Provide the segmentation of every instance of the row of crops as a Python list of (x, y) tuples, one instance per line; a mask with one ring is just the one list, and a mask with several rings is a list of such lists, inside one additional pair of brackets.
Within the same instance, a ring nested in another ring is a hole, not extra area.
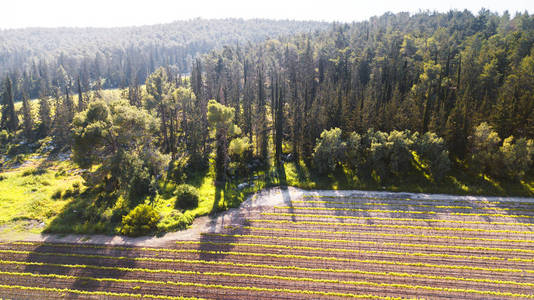
[(392, 198), (332, 197), (308, 197), (295, 199), (283, 206), (277, 206), (248, 214), (248, 218), (238, 224), (228, 224), (221, 232), (204, 232), (199, 240), (175, 241), (164, 247), (141, 247), (23, 242), (0, 242), (0, 298), (28, 299), (78, 298), (83, 299), (130, 299), (141, 298), (164, 299), (303, 299), (327, 299), (350, 298), (377, 299), (420, 298), (479, 299), (534, 298), (534, 206), (529, 202)]

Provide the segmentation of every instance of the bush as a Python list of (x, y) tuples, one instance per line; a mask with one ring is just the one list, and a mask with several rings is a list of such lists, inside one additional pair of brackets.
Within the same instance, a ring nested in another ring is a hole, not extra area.
[(181, 209), (194, 208), (198, 206), (199, 200), (199, 195), (198, 190), (194, 187), (190, 185), (186, 184), (180, 184), (176, 189), (175, 194), (177, 198), (175, 204), (175, 209)]
[(68, 189), (67, 189), (63, 195), (63, 197), (64, 199), (74, 197), (79, 195), (80, 193), (80, 189), (78, 188), (73, 187)]
[(499, 146), (501, 139), (496, 131), (487, 123), (483, 122), (476, 127), (473, 135), (469, 137), (471, 158), (472, 166), (481, 172), (497, 174), (500, 172), (499, 159)]
[(334, 128), (330, 130), (324, 130), (321, 134), (319, 140), (318, 138), (314, 149), (313, 158), (315, 166), (320, 173), (327, 173), (335, 170), (335, 169), (345, 158), (345, 153), (347, 145), (342, 139), (342, 131), (338, 128)]
[(47, 171), (46, 169), (38, 168), (37, 169), (33, 168), (32, 169), (28, 169), (23, 172), (22, 176), (26, 177), (27, 176), (33, 175), (34, 176), (38, 176), (46, 173)]
[(127, 215), (123, 217), (122, 222), (122, 228), (120, 232), (124, 235), (131, 236), (140, 236), (148, 234), (155, 231), (160, 218), (159, 214), (149, 205), (141, 204), (136, 207)]
[(370, 170), (374, 170), (381, 180), (385, 180), (392, 175), (399, 175), (408, 171), (411, 167), (412, 156), (411, 152), (413, 148), (414, 142), (417, 138), (417, 133), (412, 135), (410, 131), (394, 131), (387, 133), (370, 129), (367, 133), (365, 138), (365, 142), (368, 146), (368, 164)]
[(389, 152), (389, 159), (390, 167), (391, 171), (397, 174), (403, 173), (411, 168), (411, 164), (412, 156), (411, 151), (413, 148), (414, 140), (418, 139), (417, 138), (417, 133), (413, 135), (411, 133), (409, 130), (401, 131), (397, 131), (395, 130), (390, 132), (388, 137), (386, 146)]
[(442, 180), (447, 172), (451, 169), (451, 163), (449, 157), (449, 153), (447, 149), (443, 138), (439, 137), (433, 132), (426, 132), (422, 137), (418, 139), (417, 143), (416, 150), (421, 157), (426, 161), (433, 176), (436, 181)]
[(357, 132), (352, 132), (349, 136), (347, 140), (346, 152), (344, 159), (345, 159), (344, 163), (350, 168), (354, 170), (358, 170), (364, 163), (366, 159), (365, 154), (364, 148), (362, 142), (362, 138)]
[(175, 182), (180, 183), (184, 183), (187, 178), (187, 169), (189, 165), (190, 161), (190, 157), (186, 155), (181, 155), (169, 164), (169, 168), (170, 168), (168, 173), (170, 178), (172, 178)]
[(62, 189), (58, 189), (52, 194), (51, 198), (56, 200), (59, 199), (61, 199), (62, 195)]
[(56, 200), (61, 199), (61, 195), (62, 191), (59, 189), (55, 191), (52, 195), (52, 199)]
[(522, 179), (531, 166), (533, 161), (532, 157), (534, 154), (534, 141), (521, 138), (514, 141), (514, 137), (510, 136), (504, 140), (503, 144), (500, 148), (501, 159), (505, 170), (506, 175), (513, 179), (518, 180)]
[(159, 232), (165, 232), (175, 230), (181, 230), (185, 229), (192, 224), (194, 218), (191, 214), (187, 213), (183, 214), (179, 211), (173, 210), (170, 214), (166, 216), (161, 220), (157, 226)]

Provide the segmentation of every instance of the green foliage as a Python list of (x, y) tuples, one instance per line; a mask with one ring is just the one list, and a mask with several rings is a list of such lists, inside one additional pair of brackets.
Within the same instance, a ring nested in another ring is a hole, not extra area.
[(528, 170), (531, 168), (533, 162), (534, 150), (534, 142), (532, 139), (528, 140), (526, 138), (522, 138), (515, 140), (512, 135), (504, 140), (502, 146), (499, 148), (506, 174), (512, 179), (519, 180), (523, 178)]
[(346, 149), (346, 153), (344, 163), (352, 169), (356, 170), (363, 166), (365, 162), (366, 156), (365, 149), (362, 143), (362, 136), (355, 132), (351, 132), (348, 137), (346, 144), (347, 145)]
[(176, 188), (175, 193), (176, 197), (175, 206), (176, 209), (187, 209), (196, 208), (199, 203), (199, 194), (198, 190), (194, 187), (190, 185), (186, 184), (181, 184)]
[(50, 104), (48, 99), (42, 96), (39, 100), (39, 122), (40, 120), (39, 129), (39, 135), (42, 137), (46, 137), (49, 133), (50, 129), (52, 125), (51, 112)]
[(338, 165), (342, 164), (351, 170), (362, 172), (366, 169), (369, 173), (373, 171), (383, 180), (408, 173), (412, 170), (413, 150), (424, 159), (428, 170), (436, 180), (442, 180), (444, 176), (450, 169), (450, 161), (448, 157), (448, 151), (443, 140), (434, 133), (429, 132), (420, 137), (417, 132), (413, 134), (409, 131), (392, 131), (388, 133), (370, 129), (363, 137), (353, 131), (346, 139), (342, 139), (342, 131), (338, 128), (326, 131), (321, 134), (321, 138), (317, 140), (317, 144), (314, 151), (314, 160), (316, 168), (322, 173), (333, 173)]
[(418, 139), (416, 143), (416, 150), (419, 155), (424, 159), (429, 167), (429, 169), (435, 180), (440, 181), (444, 178), (445, 174), (450, 171), (451, 167), (451, 163), (449, 157), (449, 152), (447, 149), (443, 138), (439, 137), (435, 133), (431, 132), (427, 132)]
[(208, 103), (208, 121), (214, 128), (230, 130), (233, 126), (232, 127), (233, 118), (235, 113), (235, 109), (231, 107), (226, 106), (217, 102), (218, 101), (211, 99)]
[(216, 159), (215, 163), (216, 177), (216, 185), (222, 185), (226, 182), (227, 178), (228, 152), (228, 136), (233, 134), (237, 127), (233, 122), (235, 113), (235, 109), (224, 105), (212, 99), (208, 101), (207, 110), (208, 110), (207, 117), (210, 126), (216, 129)]
[(150, 205), (141, 204), (136, 207), (125, 216), (123, 217), (122, 222), (122, 229), (120, 230), (121, 234), (134, 237), (148, 234), (155, 231), (157, 228), (157, 224), (160, 220), (160, 216)]
[(124, 101), (112, 102), (109, 106), (103, 102), (96, 101), (89, 104), (88, 109), (76, 115), (73, 123), (74, 129), (73, 160), (83, 168), (89, 168), (94, 165), (100, 165), (96, 171), (89, 173), (86, 179), (93, 185), (106, 183), (108, 190), (121, 190), (135, 199), (154, 192), (155, 186), (155, 177), (161, 174), (170, 159), (169, 155), (164, 155), (155, 146), (153, 142), (154, 135), (158, 128), (157, 121), (149, 113), (142, 109), (130, 105)]
[(3, 84), (2, 102), (0, 104), (2, 104), (1, 108), (2, 108), (1, 112), (0, 127), (6, 129), (10, 132), (14, 132), (17, 130), (19, 122), (18, 118), (16, 114), (14, 103), (14, 96), (13, 85), (10, 77), (7, 76)]
[(23, 117), (23, 125), (24, 135), (27, 140), (31, 140), (33, 137), (32, 133), (33, 129), (33, 125), (34, 123), (30, 105), (28, 97), (24, 94), (23, 101), (22, 113)]
[(189, 156), (185, 155), (182, 155), (171, 162), (169, 166), (170, 167), (169, 172), (169, 178), (171, 178), (174, 182), (178, 183), (182, 183), (188, 178), (187, 174), (190, 164), (190, 160)]
[(472, 164), (472, 166), (482, 172), (489, 173), (498, 170), (499, 167), (497, 163), (499, 160), (499, 146), (501, 139), (496, 131), (487, 123), (483, 122), (476, 127), (472, 136), (469, 137), (470, 143), (470, 149)]
[(62, 195), (62, 190), (60, 189), (56, 190), (51, 196), (51, 198), (56, 200), (61, 199)]
[(496, 177), (507, 177), (514, 180), (521, 180), (533, 165), (534, 141), (531, 139), (523, 138), (515, 139), (514, 136), (510, 136), (503, 141), (501, 146), (501, 139), (496, 131), (487, 123), (483, 122), (476, 127), (474, 134), (470, 137), (471, 145), (471, 155), (472, 167), (486, 174), (492, 175)]
[(329, 172), (334, 171), (341, 161), (344, 161), (347, 144), (343, 140), (341, 134), (342, 134), (341, 129), (337, 128), (332, 129), (323, 131), (319, 139), (317, 139), (316, 145), (314, 149), (313, 157), (315, 166), (320, 173), (325, 173)]
[(410, 131), (393, 131), (388, 134), (380, 131), (368, 130), (366, 139), (369, 141), (368, 158), (368, 163), (372, 169), (377, 173), (381, 180), (385, 180), (389, 178), (393, 175), (400, 175), (407, 172), (411, 169), (411, 165), (412, 157), (411, 152), (414, 142), (417, 138), (417, 134), (412, 135)]
[(228, 151), (229, 155), (232, 156), (239, 158), (237, 159), (242, 159), (245, 152), (250, 150), (252, 146), (252, 145), (249, 141), (249, 137), (242, 137), (240, 138), (236, 138), (230, 141)]
[(178, 211), (174, 210), (169, 214), (161, 219), (157, 226), (159, 232), (165, 232), (177, 230), (182, 230), (188, 228), (192, 223), (195, 217), (189, 213), (182, 213)]
[(36, 176), (41, 175), (46, 173), (47, 171), (46, 169), (38, 168), (32, 168), (25, 170), (22, 174), (22, 176), (32, 176), (30, 175)]

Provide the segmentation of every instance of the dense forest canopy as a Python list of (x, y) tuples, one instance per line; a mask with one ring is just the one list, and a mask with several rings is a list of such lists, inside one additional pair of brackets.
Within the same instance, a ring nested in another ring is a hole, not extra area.
[[(483, 9), (476, 16), (468, 11), (451, 11), (447, 13), (387, 14), (356, 24), (335, 24), (327, 31), (302, 34), (245, 47), (228, 47), (205, 56), (202, 61), (202, 71), (193, 70), (193, 74), (202, 73), (202, 89), (193, 75), (195, 93), (201, 97), (218, 99), (236, 108), (236, 118), (246, 134), (261, 134), (267, 127), (262, 106), (269, 106), (275, 120), (285, 121), (282, 134), (284, 140), (291, 141), (295, 155), (311, 156), (315, 139), (326, 129), (338, 127), (347, 132), (355, 131), (362, 133), (371, 128), (387, 131), (408, 129), (422, 133), (432, 131), (444, 136), (455, 155), (465, 155), (468, 137), (475, 126), (485, 121), (493, 125), (501, 136), (534, 137), (534, 52), (534, 18), (526, 13), (512, 17), (506, 12), (502, 16)], [(284, 102), (277, 106), (281, 94)]]
[[(180, 73), (189, 73), (194, 57), (225, 45), (255, 43), (270, 38), (302, 32), (309, 32), (327, 28), (328, 24), (323, 22), (226, 19), (215, 20), (193, 19), (186, 21), (178, 21), (166, 24), (133, 27), (111, 28), (35, 28), (0, 30), (0, 73), (2, 77), (9, 73), (15, 83), (15, 91), (16, 99), (22, 99), (22, 90), (28, 93), (31, 98), (38, 97), (40, 92), (50, 93), (66, 76), (73, 81), (80, 76), (83, 87), (87, 90), (95, 86), (98, 79), (102, 88), (114, 88), (143, 83), (148, 75), (160, 66), (175, 66)], [(23, 80), (28, 87), (19, 87)]]

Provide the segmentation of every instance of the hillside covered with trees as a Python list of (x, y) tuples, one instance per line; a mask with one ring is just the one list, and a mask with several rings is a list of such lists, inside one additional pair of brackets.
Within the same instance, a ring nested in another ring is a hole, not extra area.
[(27, 93), (32, 98), (56, 93), (56, 87), (63, 91), (66, 84), (74, 88), (79, 77), (84, 91), (100, 88), (114, 88), (143, 83), (148, 75), (160, 66), (174, 66), (179, 73), (189, 73), (194, 58), (198, 55), (226, 45), (244, 45), (299, 32), (310, 32), (327, 28), (328, 24), (320, 22), (226, 19), (215, 20), (201, 19), (194, 19), (186, 21), (177, 21), (172, 23), (146, 26), (111, 28), (35, 28), (0, 30), (0, 76), (4, 77), (9, 73), (14, 83), (14, 92), (17, 100), (22, 99), (22, 92)]
[[(54, 93), (44, 94), (34, 103), (27, 96), (19, 108), (14, 103), (16, 87), (32, 87), (12, 73), (3, 81), (1, 139), (6, 169), (36, 153), (50, 155), (72, 154), (72, 172), (81, 176), (84, 181), (54, 196), (68, 200), (60, 214), (52, 216), (48, 231), (109, 232), (118, 231), (129, 236), (181, 228), (190, 224), (194, 217), (238, 205), (246, 194), (269, 185), (294, 185), (307, 188), (350, 188), (466, 194), (533, 195), (534, 115), (534, 18), (526, 13), (513, 16), (482, 10), (476, 15), (468, 11), (451, 11), (447, 13), (389, 14), (352, 24), (331, 24), (326, 30), (311, 30), (255, 43), (232, 43), (189, 61), (160, 60), (141, 85), (129, 83), (111, 97), (100, 86), (89, 92), (82, 83), (57, 85)], [(50, 170), (37, 167), (27, 174), (11, 175), (4, 182), (14, 182), (14, 176), (38, 176)], [(112, 64), (105, 67), (126, 78), (132, 75)], [(71, 74), (83, 73), (83, 65), (72, 64)], [(152, 45), (157, 53), (166, 48)], [(185, 64), (192, 72), (184, 76)], [(21, 94), (33, 94), (23, 88)], [(130, 63), (147, 63), (141, 59)]]

